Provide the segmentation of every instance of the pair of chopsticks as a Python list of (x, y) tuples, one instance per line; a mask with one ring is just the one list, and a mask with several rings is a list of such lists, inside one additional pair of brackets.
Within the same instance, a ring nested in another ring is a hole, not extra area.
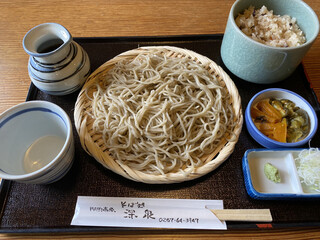
[(251, 221), (268, 222), (272, 222), (272, 216), (270, 210), (271, 209), (224, 209), (214, 210), (210, 209), (211, 212), (221, 221)]

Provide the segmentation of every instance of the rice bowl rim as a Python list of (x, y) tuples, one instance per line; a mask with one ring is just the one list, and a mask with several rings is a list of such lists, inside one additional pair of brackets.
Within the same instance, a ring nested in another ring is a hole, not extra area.
[[(207, 174), (215, 169), (219, 166), (230, 156), (234, 149), (240, 135), (243, 123), (243, 119), (241, 103), (241, 99), (237, 89), (234, 83), (225, 71), (213, 61), (208, 58), (193, 51), (176, 47), (168, 46), (151, 46), (147, 47), (141, 47), (121, 53), (103, 64), (94, 71), (88, 78), (81, 90), (76, 101), (74, 115), (75, 126), (82, 146), (85, 151), (106, 168), (124, 177), (134, 181), (153, 184), (172, 183), (176, 183), (190, 180), (198, 178)], [(86, 89), (98, 78), (114, 66), (114, 64), (123, 59), (132, 59), (142, 52), (146, 53), (154, 49), (159, 50), (168, 56), (178, 58), (187, 57), (205, 68), (210, 74), (215, 76), (220, 83), (226, 87), (230, 99), (234, 115), (235, 126), (233, 130), (235, 137), (235, 141), (224, 141), (211, 153), (206, 155), (205, 163), (199, 167), (196, 167), (194, 171), (186, 176), (180, 172), (173, 172), (162, 175), (155, 175), (147, 174), (141, 171), (132, 169), (126, 165), (120, 165), (116, 160), (111, 157), (102, 142), (101, 134), (94, 133), (92, 129), (92, 118), (86, 114), (86, 110), (90, 108), (90, 102), (85, 93)]]

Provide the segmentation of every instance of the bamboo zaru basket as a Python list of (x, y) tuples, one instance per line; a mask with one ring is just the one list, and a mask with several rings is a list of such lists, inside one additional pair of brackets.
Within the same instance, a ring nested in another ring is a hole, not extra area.
[[(230, 156), (234, 149), (239, 137), (242, 128), (243, 118), (241, 106), (241, 100), (237, 89), (234, 83), (221, 67), (208, 58), (189, 50), (168, 46), (156, 46), (154, 47), (142, 47), (122, 53), (102, 65), (90, 75), (78, 96), (76, 103), (74, 116), (75, 124), (80, 140), (82, 146), (86, 152), (97, 160), (103, 166), (124, 177), (135, 181), (153, 184), (161, 184), (176, 183), (191, 180), (202, 176), (214, 170)], [(132, 59), (141, 53), (147, 53), (156, 50), (171, 58), (188, 58), (200, 65), (218, 80), (220, 86), (221, 86), (227, 91), (227, 100), (233, 111), (233, 120), (232, 129), (221, 140), (214, 150), (201, 158), (202, 164), (194, 168), (191, 172), (186, 169), (181, 169), (163, 174), (153, 174), (143, 171), (134, 169), (123, 162), (113, 158), (103, 139), (102, 133), (97, 132), (93, 129), (92, 106), (92, 102), (91, 97), (95, 88), (91, 88), (93, 84), (104, 80), (107, 72), (114, 67), (117, 62), (124, 59)], [(230, 137), (230, 132), (232, 133), (233, 137)]]

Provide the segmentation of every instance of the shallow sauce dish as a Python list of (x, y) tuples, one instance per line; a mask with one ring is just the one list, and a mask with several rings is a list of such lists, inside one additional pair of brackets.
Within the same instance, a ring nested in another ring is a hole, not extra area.
[[(285, 89), (277, 88), (264, 89), (266, 90), (261, 91), (252, 97), (252, 98), (249, 102), (245, 111), (245, 120), (246, 126), (250, 135), (261, 145), (267, 148), (279, 148), (296, 147), (301, 146), (308, 143), (312, 138), (317, 131), (318, 123), (317, 115), (311, 105), (303, 98), (299, 95), (291, 91)], [(287, 99), (292, 101), (297, 106), (305, 111), (308, 115), (309, 119), (310, 129), (308, 135), (303, 139), (299, 141), (290, 143), (285, 143), (276, 141), (268, 137), (261, 133), (255, 125), (252, 119), (250, 111), (252, 107), (259, 101), (267, 98), (282, 99)]]
[[(245, 152), (242, 162), (245, 184), (248, 193), (252, 198), (265, 200), (282, 199), (311, 198), (320, 198), (320, 193), (313, 190), (301, 182), (297, 172), (297, 168), (295, 162), (295, 158), (297, 158), (299, 153), (302, 149), (250, 149)], [(270, 163), (278, 169), (281, 179), (281, 183), (274, 183), (265, 176), (264, 171), (264, 166), (266, 163)]]

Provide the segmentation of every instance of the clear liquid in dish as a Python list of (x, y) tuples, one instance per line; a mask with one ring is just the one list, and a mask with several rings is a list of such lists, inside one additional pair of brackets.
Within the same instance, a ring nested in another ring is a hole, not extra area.
[(44, 136), (34, 141), (26, 151), (23, 159), (24, 169), (26, 173), (30, 173), (40, 169), (45, 166), (49, 163), (58, 155), (62, 148), (64, 144), (65, 140), (61, 137), (52, 135), (47, 135), (49, 136)]

